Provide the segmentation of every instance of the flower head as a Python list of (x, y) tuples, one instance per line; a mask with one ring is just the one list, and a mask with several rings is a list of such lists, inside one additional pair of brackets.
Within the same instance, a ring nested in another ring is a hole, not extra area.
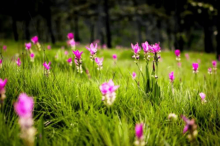
[(169, 78), (171, 82), (172, 84), (175, 78), (174, 75), (174, 72), (172, 72), (169, 74)]
[(203, 93), (199, 93), (200, 97), (201, 97), (202, 103), (208, 102), (205, 100), (206, 95)]
[(115, 61), (117, 59), (117, 55), (115, 54), (114, 53), (112, 57)]
[(212, 74), (212, 68), (208, 68), (208, 73), (211, 74)]
[(3, 90), (6, 85), (7, 81), (7, 79), (4, 80), (0, 78), (0, 91)]
[(83, 52), (79, 52), (79, 50), (75, 50), (77, 51), (73, 51), (73, 55), (74, 54), (76, 59), (81, 60), (81, 56)]
[(187, 133), (185, 132), (189, 131), (189, 134), (187, 136), (190, 141), (196, 138), (197, 134), (198, 136), (197, 126), (194, 119), (191, 120), (185, 117), (186, 116), (181, 116), (185, 123), (185, 126), (183, 130), (183, 133)]
[(28, 50), (32, 49), (31, 48), (31, 42), (27, 43), (25, 43), (25, 48)]
[(31, 38), (31, 41), (35, 44), (39, 43), (38, 42), (38, 36), (35, 36)]
[(91, 55), (95, 55), (97, 51), (97, 42), (95, 45), (92, 43), (91, 42), (90, 47), (87, 47), (86, 45), (86, 49), (89, 50)]
[(16, 62), (17, 66), (20, 67), (21, 63), (20, 58), (18, 58)]
[(151, 52), (155, 54), (155, 53), (159, 53), (161, 49), (160, 47), (160, 43), (156, 43), (153, 45), (149, 46), (151, 50)]
[(192, 64), (193, 70), (193, 72), (196, 73), (198, 72), (198, 67), (199, 67), (198, 63), (194, 63)]
[(144, 124), (142, 123), (138, 124), (136, 124), (135, 128), (135, 132), (137, 139), (142, 139), (143, 135), (143, 132)]
[(138, 44), (137, 42), (134, 46), (131, 42), (131, 46), (134, 52), (134, 54), (140, 54), (138, 53), (142, 50), (141, 49)]
[(148, 53), (150, 50), (149, 46), (150, 46), (148, 42), (147, 41), (144, 43), (142, 43), (142, 47), (145, 53)]
[(43, 64), (43, 66), (44, 66), (46, 70), (50, 70), (50, 68), (51, 62), (48, 63), (48, 65), (45, 61)]
[(25, 93), (21, 93), (18, 98), (18, 100), (14, 105), (15, 110), (17, 114), (20, 118), (25, 118), (32, 117), (32, 113), (34, 105), (34, 101), (32, 97), (30, 97), (26, 94)]
[(180, 50), (175, 50), (175, 55), (178, 57), (180, 57)]
[(96, 56), (95, 61), (98, 66), (98, 70), (101, 70), (102, 68), (103, 62), (103, 58), (99, 58), (97, 57)]
[(67, 60), (68, 63), (72, 63), (72, 58), (70, 58), (68, 59)]
[(49, 46), (48, 44), (47, 49), (49, 49), (50, 51), (51, 48), (50, 44)]
[(0, 59), (0, 66), (2, 63), (2, 59)]
[(135, 79), (137, 75), (136, 74), (134, 71), (132, 74), (132, 78)]
[(189, 59), (189, 54), (187, 53), (186, 52), (185, 56), (188, 61)]
[(217, 61), (212, 61), (212, 64), (215, 69), (217, 66)]
[(65, 51), (64, 54), (67, 55), (68, 55), (68, 51)]
[(68, 33), (67, 38), (69, 39), (73, 39), (74, 38), (74, 34), (72, 33)]
[(5, 44), (3, 47), (3, 51), (4, 49), (6, 52), (7, 46)]
[(68, 42), (68, 43), (71, 47), (75, 47), (76, 43), (74, 39), (70, 39)]
[(32, 53), (30, 55), (31, 58), (34, 58), (36, 56), (34, 55), (36, 54)]

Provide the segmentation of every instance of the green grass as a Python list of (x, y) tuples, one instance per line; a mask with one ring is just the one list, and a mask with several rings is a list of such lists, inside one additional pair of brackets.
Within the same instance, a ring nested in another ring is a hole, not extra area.
[[(131, 50), (119, 50), (115, 49), (107, 50), (98, 50), (97, 57), (104, 57), (103, 70), (100, 72), (93, 69), (93, 64), (89, 57), (89, 53), (83, 46), (76, 48), (84, 51), (83, 56), (83, 68), (89, 70), (91, 77), (90, 80), (84, 70), (83, 74), (78, 74), (75, 69), (74, 64), (71, 68), (67, 63), (66, 60), (74, 55), (69, 51), (69, 57), (65, 56), (63, 51), (57, 46), (49, 50), (38, 52), (34, 50), (36, 54), (35, 62), (31, 63), (26, 51), (21, 43), (17, 43), (7, 41), (8, 50), (3, 53), (3, 67), (0, 71), (0, 78), (9, 80), (6, 87), (6, 98), (3, 109), (0, 115), (0, 145), (23, 145), (22, 141), (19, 137), (19, 131), (18, 118), (14, 111), (13, 105), (20, 93), (24, 92), (33, 97), (35, 102), (34, 111), (35, 126), (38, 132), (35, 141), (35, 145), (105, 145), (112, 146), (121, 145), (126, 146), (133, 145), (135, 138), (135, 124), (141, 122), (145, 123), (144, 134), (147, 145), (188, 145), (190, 144), (186, 136), (182, 132), (185, 124), (179, 115), (184, 115), (190, 118), (194, 118), (198, 127), (198, 138), (191, 144), (196, 145), (220, 145), (220, 112), (219, 101), (220, 93), (219, 74), (210, 76), (207, 71), (208, 67), (212, 67), (211, 61), (215, 58), (214, 54), (208, 54), (189, 52), (190, 60), (185, 60), (184, 51), (181, 55), (182, 68), (178, 68), (173, 52), (161, 52), (162, 60), (159, 64), (158, 79), (159, 86), (161, 87), (161, 95), (160, 102), (156, 104), (144, 93), (143, 79), (136, 65), (131, 57), (133, 54)], [(102, 101), (102, 96), (99, 87), (102, 83), (110, 79), (113, 79), (114, 83), (121, 86), (116, 92), (117, 96), (113, 106), (109, 108), (104, 105)], [(44, 76), (44, 69), (42, 65), (44, 61), (51, 61), (51, 73), (49, 77)], [(192, 63), (197, 61), (197, 59), (201, 59), (199, 66), (199, 72), (196, 79), (192, 71)], [(11, 60), (12, 56), (18, 52), (23, 63), (19, 69), (15, 62)], [(173, 70), (175, 76), (174, 87), (174, 94), (172, 94), (170, 81), (168, 75)], [(168, 120), (168, 114), (173, 112), (178, 115), (178, 120), (174, 122)], [(205, 92), (207, 103), (202, 105), (199, 95), (200, 92)], [(131, 76), (131, 72), (136, 72), (137, 76), (136, 80), (141, 84), (139, 88)], [(142, 55), (139, 64), (145, 73), (145, 62)], [(118, 60), (116, 65), (113, 64), (112, 54), (118, 54)], [(55, 56), (58, 50), (59, 59), (55, 60)], [(150, 72), (152, 69), (152, 62), (149, 65)]]

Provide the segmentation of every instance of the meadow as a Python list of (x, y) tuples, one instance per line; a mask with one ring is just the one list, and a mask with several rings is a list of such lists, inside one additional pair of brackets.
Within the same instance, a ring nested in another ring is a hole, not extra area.
[[(144, 60), (144, 53), (142, 48), (138, 61), (131, 57), (134, 55), (132, 48), (120, 49), (98, 49), (96, 55), (98, 58), (104, 57), (103, 65), (101, 70), (97, 70), (97, 64), (90, 59), (90, 53), (85, 47), (85, 45), (76, 45), (75, 50), (83, 51), (82, 56), (82, 73), (78, 73), (74, 60), (71, 67), (67, 61), (68, 57), (74, 59), (74, 55), (70, 47), (51, 46), (51, 49), (47, 49), (47, 44), (41, 44), (41, 52), (35, 43), (31, 48), (35, 55), (34, 62), (30, 61), (29, 52), (25, 47), (24, 42), (17, 43), (10, 41), (4, 41), (8, 48), (5, 50), (1, 50), (2, 67), (0, 70), (0, 79), (7, 79), (7, 83), (5, 87), (5, 93), (6, 97), (2, 103), (0, 115), (0, 145), (4, 146), (17, 145), (74, 145), (78, 146), (83, 145), (102, 145), (115, 146), (119, 145), (126, 146), (137, 144), (135, 141), (145, 141), (141, 145), (220, 145), (220, 109), (219, 105), (220, 89), (219, 81), (220, 83), (219, 71), (208, 74), (208, 68), (213, 68), (212, 61), (216, 59), (214, 54), (207, 54), (200, 52), (181, 52), (180, 57), (181, 66), (178, 66), (174, 51), (166, 51), (161, 49), (158, 65), (152, 63), (155, 58), (151, 57), (146, 72), (146, 60)], [(19, 117), (16, 113), (14, 106), (21, 92), (33, 98), (34, 102), (33, 115), (31, 116), (34, 122), (32, 126), (36, 129), (34, 136), (34, 143), (28, 143), (25, 138), (21, 138), (21, 125), (19, 122)], [(103, 96), (100, 87), (104, 82), (111, 80), (120, 87), (114, 92), (116, 96), (113, 105), (106, 105), (102, 100)], [(141, 138), (138, 137), (137, 124), (143, 123)], [(199, 63), (198, 73), (193, 73), (192, 63)], [(183, 116), (195, 121), (192, 129), (191, 125), (183, 120)], [(44, 62), (51, 62), (49, 72), (43, 65)], [(146, 89), (148, 78), (151, 79), (149, 84), (153, 89)], [(175, 77), (173, 81), (168, 76), (173, 71)], [(20, 67), (15, 63), (19, 57), (21, 61)], [(204, 93), (206, 102), (200, 97), (200, 93)], [(189, 137), (195, 130), (199, 133), (190, 138)], [(183, 133), (184, 127), (188, 124), (188, 131)], [(156, 67), (157, 79), (152, 73)], [(117, 59), (113, 59), (113, 54), (117, 54)], [(177, 116), (167, 117), (172, 113)], [(136, 77), (132, 76), (133, 72), (136, 72)], [(150, 56), (155, 56), (151, 52)]]

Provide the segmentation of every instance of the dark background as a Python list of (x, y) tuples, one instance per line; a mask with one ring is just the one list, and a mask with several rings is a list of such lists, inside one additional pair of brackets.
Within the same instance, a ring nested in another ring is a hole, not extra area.
[(68, 32), (73, 32), (75, 36), (75, 40), (81, 43), (87, 43), (99, 40), (101, 45), (106, 44), (110, 48), (118, 46), (130, 46), (130, 43), (149, 41), (147, 42), (152, 43), (160, 42), (163, 48), (170, 49), (174, 49), (200, 51), (204, 51), (208, 53), (216, 52), (218, 58), (220, 54), (220, 24), (220, 4), (219, 0), (202, 0), (198, 1), (194, 0), (4, 0), (0, 2), (0, 39), (5, 39), (26, 40), (30, 41), (30, 37), (37, 35), (39, 36), (40, 42), (48, 42), (55, 43), (59, 41), (66, 41), (66, 36)]

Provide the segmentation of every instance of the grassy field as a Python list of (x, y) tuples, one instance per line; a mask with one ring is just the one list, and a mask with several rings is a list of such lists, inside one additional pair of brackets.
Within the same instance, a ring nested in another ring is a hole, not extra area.
[[(216, 75), (208, 75), (208, 68), (212, 66), (212, 62), (215, 58), (214, 54), (207, 54), (195, 52), (187, 52), (190, 56), (189, 60), (186, 59), (185, 52), (181, 53), (181, 60), (182, 66), (178, 68), (175, 53), (162, 50), (158, 70), (158, 84), (160, 87), (160, 97), (156, 102), (145, 93), (144, 84), (144, 80), (136, 64), (132, 58), (133, 53), (131, 48), (125, 49), (98, 50), (97, 57), (104, 57), (103, 68), (100, 72), (90, 59), (89, 51), (83, 46), (77, 46), (76, 49), (83, 51), (82, 57), (83, 65), (83, 74), (77, 73), (74, 62), (71, 68), (67, 62), (67, 59), (74, 56), (69, 47), (69, 55), (64, 55), (64, 51), (57, 46), (52, 46), (52, 50), (44, 49), (47, 45), (42, 45), (42, 49), (41, 53), (32, 47), (36, 55), (34, 63), (30, 62), (30, 58), (23, 44), (7, 41), (7, 51), (2, 51), (3, 57), (3, 67), (0, 71), (0, 79), (8, 78), (8, 82), (6, 86), (6, 99), (0, 113), (0, 145), (5, 146), (16, 145), (24, 145), (19, 136), (20, 130), (18, 119), (13, 106), (20, 93), (25, 93), (34, 98), (34, 126), (37, 130), (35, 138), (35, 145), (96, 145), (94, 146), (103, 145), (113, 146), (120, 145), (125, 146), (134, 145), (135, 137), (135, 124), (140, 123), (144, 123), (144, 139), (147, 145), (210, 145), (220, 145), (220, 83), (219, 70)], [(102, 103), (102, 95), (99, 89), (100, 85), (110, 79), (114, 80), (115, 85), (121, 85), (116, 92), (116, 99), (113, 105), (108, 107)], [(190, 142), (187, 138), (187, 133), (183, 135), (183, 129), (185, 124), (180, 115), (184, 115), (190, 119), (195, 119), (198, 131), (198, 135), (195, 141)], [(45, 76), (45, 71), (43, 65), (44, 61), (48, 62), (51, 61), (51, 68), (49, 77)], [(144, 75), (146, 65), (142, 53), (138, 64)], [(197, 75), (193, 74), (192, 69), (192, 62), (199, 62), (199, 71)], [(172, 86), (169, 79), (169, 73), (173, 70), (175, 78), (173, 86), (174, 92), (172, 92)], [(22, 62), (19, 68), (13, 59), (17, 59), (15, 53), (19, 53)], [(175, 113), (179, 118), (175, 121), (167, 120), (170, 113)], [(207, 102), (203, 105), (199, 94), (201, 92), (205, 93)], [(115, 65), (112, 57), (113, 54), (117, 54), (118, 58)], [(138, 77), (134, 80), (132, 79), (132, 72), (136, 72)], [(152, 72), (152, 58), (147, 68)], [(55, 60), (55, 54), (59, 56)], [(86, 72), (88, 69), (90, 76)]]

